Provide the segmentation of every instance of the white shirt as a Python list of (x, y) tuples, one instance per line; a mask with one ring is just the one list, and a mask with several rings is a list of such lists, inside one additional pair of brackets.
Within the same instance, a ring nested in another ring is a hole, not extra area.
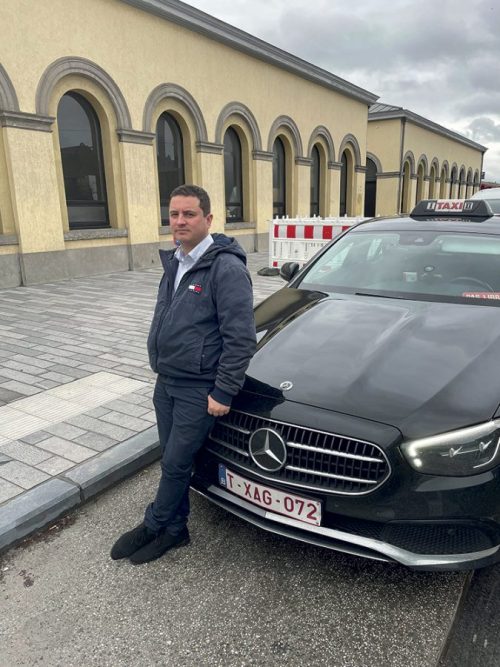
[(183, 253), (181, 245), (176, 249), (175, 256), (179, 263), (174, 283), (174, 294), (177, 289), (180, 282), (184, 274), (193, 267), (200, 258), (205, 252), (214, 242), (212, 235), (209, 234), (192, 250), (186, 255)]

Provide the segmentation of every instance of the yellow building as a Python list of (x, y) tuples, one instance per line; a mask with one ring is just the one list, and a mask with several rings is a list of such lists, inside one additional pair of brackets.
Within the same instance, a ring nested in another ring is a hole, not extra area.
[[(366, 156), (377, 165), (377, 213), (397, 211), (401, 120), (395, 119), (385, 146), (381, 123), (368, 122), (368, 113), (378, 96), (176, 0), (1, 0), (0, 23), (3, 27), (0, 51), (0, 287), (59, 280), (71, 277), (155, 266), (158, 262), (158, 248), (171, 246), (167, 212), (169, 192), (179, 183), (190, 182), (204, 186), (212, 197), (215, 230), (235, 236), (248, 251), (267, 249), (268, 222), (274, 215), (364, 215)], [(455, 167), (479, 174), (481, 152), (469, 142), (424, 129), (407, 118), (403, 154), (409, 165), (404, 192), (408, 201), (427, 190), (427, 178), (436, 179), (446, 161), (445, 183)], [(422, 182), (412, 184), (423, 163)]]
[(268, 219), (280, 215), (338, 214), (340, 207), (340, 172), (342, 156), (348, 167), (343, 207), (347, 213), (362, 214), (368, 109), (377, 96), (176, 0), (3, 0), (0, 4), (0, 22), (5, 28), (2, 36), (0, 78), (0, 286), (27, 284), (90, 274), (152, 266), (158, 262), (157, 248), (171, 244), (166, 215), (169, 191), (180, 182), (194, 182), (206, 188), (212, 197), (215, 229), (237, 237), (247, 250), (266, 248)]
[(385, 215), (410, 212), (416, 202), (426, 198), (463, 198), (471, 195), (479, 189), (485, 147), (410, 111), (399, 107), (376, 103), (369, 109), (366, 164), (367, 167), (365, 215)]

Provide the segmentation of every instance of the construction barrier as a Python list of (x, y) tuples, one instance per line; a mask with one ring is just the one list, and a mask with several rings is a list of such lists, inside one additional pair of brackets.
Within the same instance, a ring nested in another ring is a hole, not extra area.
[(353, 225), (369, 218), (359, 217), (349, 217), (323, 218), (315, 217), (311, 218), (277, 218), (269, 222), (269, 267), (279, 268), (286, 262), (292, 261), (297, 263), (301, 266), (314, 256), (317, 252), (333, 238)]

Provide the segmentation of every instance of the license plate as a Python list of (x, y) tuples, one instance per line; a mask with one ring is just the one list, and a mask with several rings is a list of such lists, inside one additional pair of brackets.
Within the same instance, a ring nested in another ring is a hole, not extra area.
[(310, 524), (321, 526), (321, 502), (308, 499), (297, 495), (284, 492), (251, 481), (227, 469), (225, 465), (219, 463), (219, 482), (221, 486), (236, 495), (254, 504), (276, 513)]

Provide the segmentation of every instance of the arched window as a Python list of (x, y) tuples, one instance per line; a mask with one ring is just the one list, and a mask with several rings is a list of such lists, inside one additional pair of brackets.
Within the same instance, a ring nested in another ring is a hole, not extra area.
[(457, 170), (454, 166), (451, 172), (450, 182), (449, 193), (449, 198), (453, 198), (454, 196), (454, 186), (457, 180)]
[(461, 169), (459, 177), (458, 192), (458, 198), (464, 198), (465, 194), (464, 189), (465, 191), (464, 185), (465, 187), (465, 169)]
[(473, 188), (473, 193), (477, 192), (479, 190), (480, 186), (480, 178), (479, 173), (477, 170), (474, 175)]
[(436, 170), (434, 164), (430, 166), (429, 177), (429, 191), (428, 195), (429, 199), (433, 199), (434, 197), (435, 188), (436, 174)]
[(164, 112), (158, 119), (156, 127), (157, 159), (161, 216), (161, 225), (169, 225), (169, 215), (168, 211), (171, 192), (177, 187), (185, 182), (183, 142), (182, 134), (178, 122), (171, 114)]
[(446, 181), (447, 173), (446, 168), (443, 167), (441, 171), (439, 195), (440, 198), (445, 198), (446, 196)]
[(466, 198), (468, 198), (473, 192), (472, 169), (471, 171), (470, 167), (467, 174), (466, 187), (465, 199)]
[(242, 175), (242, 152), (240, 140), (236, 131), (231, 127), (227, 129), (224, 138), (224, 166), (225, 188), (226, 223), (243, 221), (243, 198)]
[(411, 167), (409, 161), (406, 161), (404, 165), (403, 176), (402, 188), (401, 195), (401, 213), (408, 213), (410, 208), (410, 183)]
[(377, 167), (375, 162), (371, 159), (367, 157), (366, 162), (367, 170), (365, 180), (365, 194), (364, 217), (374, 217), (376, 214), (376, 199), (377, 177)]
[(99, 120), (96, 113), (89, 102), (82, 96), (73, 92), (64, 94), (58, 105), (57, 118), (60, 147), (69, 225), (70, 229), (101, 228), (109, 226), (109, 221), (101, 136)]
[(279, 216), (282, 217), (286, 215), (286, 176), (285, 149), (282, 140), (278, 137), (275, 141), (273, 147), (273, 217)]
[(423, 163), (420, 163), (417, 170), (417, 182), (416, 193), (415, 204), (422, 200), (423, 196), (424, 186), (424, 178), (425, 168)]
[(321, 166), (319, 150), (317, 146), (313, 146), (311, 156), (312, 160), (311, 169), (310, 198), (310, 216), (320, 216), (320, 184)]
[(340, 186), (340, 215), (343, 216), (348, 213), (347, 203), (348, 189), (348, 159), (346, 151), (344, 151), (341, 157), (341, 163)]

